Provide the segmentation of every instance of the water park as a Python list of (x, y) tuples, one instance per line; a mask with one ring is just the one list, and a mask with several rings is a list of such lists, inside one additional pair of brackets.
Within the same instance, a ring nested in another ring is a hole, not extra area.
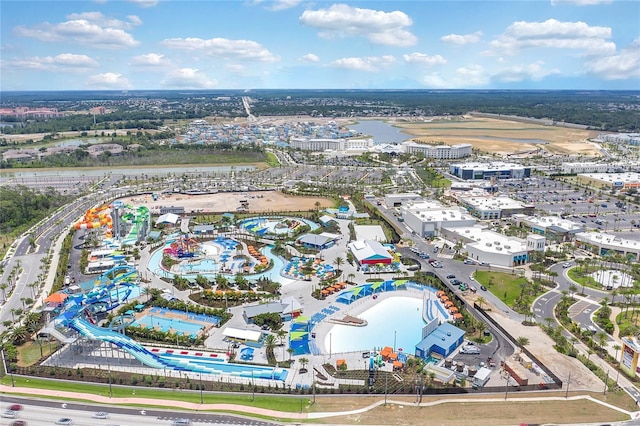
[[(300, 241), (300, 233), (318, 230), (321, 226), (306, 219), (282, 216), (240, 219), (231, 230), (217, 230), (207, 235), (187, 233), (189, 221), (178, 228), (163, 226), (164, 239), (152, 245), (142, 270), (174, 287), (177, 278), (190, 280), (193, 285), (200, 275), (216, 286), (221, 275), (232, 283), (242, 277), (254, 284), (265, 277), (282, 285), (295, 284), (293, 293), (298, 295), (305, 281), (317, 281), (318, 294), (306, 302), (300, 294), (295, 315), (285, 311), (284, 299), (259, 303), (253, 311), (280, 315), (285, 338), (281, 340), (283, 355), (286, 349), (293, 357), (342, 355), (341, 361), (352, 363), (350, 354), (369, 350), (372, 365), (379, 369), (390, 363), (394, 369), (401, 368), (422, 342), (426, 329), (433, 333), (439, 325), (455, 321), (455, 306), (433, 288), (405, 280), (381, 280), (357, 285), (337, 280), (341, 272), (328, 264), (320, 254), (324, 250), (340, 254), (341, 247), (329, 245), (318, 248)], [(243, 319), (242, 310), (248, 307), (237, 301), (219, 315), (188, 300), (185, 294), (176, 296), (168, 289), (159, 296), (167, 302), (159, 305), (140, 302), (141, 284), (136, 268), (126, 262), (125, 243), (139, 242), (151, 221), (147, 210), (116, 202), (89, 211), (74, 228), (102, 232), (103, 247), (89, 254), (89, 263), (110, 267), (95, 280), (94, 287), (83, 294), (70, 294), (58, 297), (52, 305), (50, 322), (46, 332), (73, 347), (96, 341), (116, 358), (123, 356), (142, 367), (189, 373), (285, 382), (291, 370), (287, 367), (257, 365), (269, 358), (268, 330)], [(363, 274), (380, 262), (389, 270), (377, 268), (377, 273), (397, 273), (400, 263), (392, 245), (385, 245), (373, 250), (368, 249), (376, 243), (369, 241), (354, 258)], [(265, 243), (271, 238), (291, 246), (283, 257), (272, 253), (276, 244)], [(230, 292), (214, 287), (209, 293), (222, 295), (226, 308)], [(177, 349), (167, 349), (144, 341), (167, 343)], [(208, 292), (195, 285), (196, 294)], [(340, 241), (340, 235), (332, 235), (332, 241)], [(233, 294), (254, 290), (249, 287)], [(236, 356), (244, 364), (235, 363)], [(289, 367), (283, 356), (282, 364)]]

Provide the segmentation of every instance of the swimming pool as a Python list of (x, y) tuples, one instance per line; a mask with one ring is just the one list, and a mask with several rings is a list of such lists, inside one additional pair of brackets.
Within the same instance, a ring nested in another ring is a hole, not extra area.
[(402, 348), (405, 353), (414, 353), (416, 344), (422, 340), (422, 329), (425, 325), (422, 315), (422, 299), (404, 296), (394, 296), (379, 301), (373, 306), (357, 316), (367, 321), (367, 325), (363, 327), (358, 327), (336, 324), (330, 328), (324, 339), (324, 347), (325, 353), (336, 353), (369, 350), (386, 346), (394, 348), (394, 339), (396, 350)]
[(160, 327), (162, 331), (167, 332), (171, 330), (182, 334), (193, 335), (197, 335), (203, 327), (201, 324), (193, 323), (178, 319), (167, 318), (150, 315), (146, 315), (137, 320), (132, 324), (133, 326), (140, 325), (153, 328), (156, 327)]

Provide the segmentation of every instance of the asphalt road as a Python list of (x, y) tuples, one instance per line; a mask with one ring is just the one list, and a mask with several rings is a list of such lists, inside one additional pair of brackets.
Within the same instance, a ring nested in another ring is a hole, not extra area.
[[(128, 408), (117, 406), (107, 407), (95, 404), (64, 402), (6, 396), (2, 397), (2, 412), (12, 403), (20, 403), (24, 408), (20, 413), (19, 419), (27, 421), (29, 426), (47, 426), (54, 425), (56, 421), (62, 418), (72, 418), (74, 426), (116, 426), (134, 425), (139, 426), (170, 426), (175, 419), (186, 418), (192, 420), (193, 425), (217, 425), (268, 426), (277, 425), (277, 423), (225, 414), (200, 413), (196, 412), (182, 412), (175, 410), (167, 410)], [(110, 419), (97, 419), (92, 417), (98, 412), (109, 412)], [(10, 425), (12, 420), (4, 418), (0, 423), (4, 425)]]

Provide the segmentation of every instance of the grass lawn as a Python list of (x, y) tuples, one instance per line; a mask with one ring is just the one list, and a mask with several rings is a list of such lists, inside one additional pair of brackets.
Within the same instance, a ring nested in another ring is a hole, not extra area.
[(41, 345), (34, 341), (29, 341), (18, 348), (18, 360), (17, 364), (21, 367), (29, 366), (35, 364), (41, 357), (41, 352), (44, 357), (49, 356), (52, 352), (56, 350), (57, 345), (50, 345), (44, 341)]
[[(210, 392), (204, 392), (204, 403), (211, 404), (222, 403), (246, 405), (287, 412), (300, 412), (300, 398), (309, 399), (309, 394), (299, 398), (283, 397), (260, 394), (255, 394), (255, 399), (251, 402), (251, 395), (241, 394), (222, 394)], [(108, 385), (89, 384), (80, 382), (45, 380), (36, 378), (14, 377), (15, 387), (22, 387), (81, 393), (93, 395), (109, 396), (109, 389)], [(171, 389), (163, 390), (159, 389), (123, 387), (112, 385), (113, 399), (130, 397), (156, 399), (171, 401), (183, 401), (198, 404), (200, 403), (200, 391), (183, 391), (177, 392)], [(1, 383), (5, 385), (11, 385), (11, 379), (8, 375), (1, 379)]]
[(579, 272), (579, 268), (573, 267), (568, 270), (567, 273), (568, 277), (579, 284), (579, 285), (599, 290), (602, 290), (602, 285), (596, 281), (593, 277), (589, 276), (584, 276)]
[(528, 282), (526, 278), (511, 274), (502, 272), (477, 270), (474, 275), (475, 278), (478, 283), (483, 285), (501, 300), (508, 306), (513, 306), (515, 300), (520, 294), (520, 284)]

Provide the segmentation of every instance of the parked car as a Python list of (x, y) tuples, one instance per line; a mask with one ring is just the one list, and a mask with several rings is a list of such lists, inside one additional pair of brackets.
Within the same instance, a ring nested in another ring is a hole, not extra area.
[(481, 352), (479, 347), (472, 345), (467, 345), (463, 347), (462, 347), (460, 351), (461, 354), (480, 354), (480, 352)]
[(449, 274), (445, 277), (448, 279), (452, 279), (455, 278), (455, 275), (453, 274)]

